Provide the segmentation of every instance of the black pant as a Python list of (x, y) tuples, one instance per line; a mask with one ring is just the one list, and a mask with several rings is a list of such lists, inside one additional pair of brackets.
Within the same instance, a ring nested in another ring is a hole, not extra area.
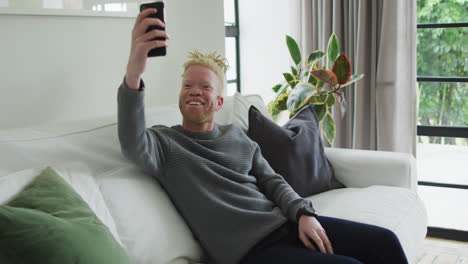
[(398, 239), (394, 233), (387, 229), (375, 226), (334, 218), (319, 216), (317, 218), (325, 230), (334, 250), (334, 254), (326, 254), (311, 250), (304, 246), (298, 235), (298, 224), (289, 222), (284, 225), (261, 241), (241, 260), (241, 264), (260, 264), (264, 263), (273, 264), (277, 263), (286, 264), (314, 264), (340, 263), (391, 264), (404, 264), (408, 263), (402, 248)]

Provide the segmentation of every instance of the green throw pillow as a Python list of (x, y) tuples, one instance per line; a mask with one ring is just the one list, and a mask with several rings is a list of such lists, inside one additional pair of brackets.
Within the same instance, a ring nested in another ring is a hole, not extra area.
[(115, 264), (130, 263), (125, 252), (114, 238), (106, 226), (100, 221), (89, 207), (73, 189), (51, 168), (47, 167), (40, 175), (11, 201), (6, 205), (0, 207), (0, 263), (32, 263), (65, 264), (72, 263), (95, 264), (111, 263)]

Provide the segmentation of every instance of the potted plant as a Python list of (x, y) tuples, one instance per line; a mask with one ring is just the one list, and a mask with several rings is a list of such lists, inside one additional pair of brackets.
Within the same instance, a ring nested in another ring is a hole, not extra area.
[[(330, 144), (334, 141), (336, 128), (334, 119), (331, 113), (331, 108), (338, 102), (342, 119), (346, 110), (346, 103), (344, 95), (343, 88), (361, 79), (365, 75), (361, 74), (351, 74), (352, 70), (351, 63), (345, 54), (339, 52), (339, 45), (337, 37), (334, 33), (330, 37), (328, 44), (327, 51), (317, 50), (310, 53), (304, 61), (297, 43), (292, 37), (286, 34), (286, 41), (290, 54), (295, 65), (291, 66), (291, 73), (287, 72), (283, 74), (285, 81), (276, 85), (272, 89), (276, 94), (275, 99), (268, 104), (268, 108), (271, 114), (275, 118), (281, 112), (287, 110), (290, 114), (290, 118), (301, 109), (312, 103), (320, 121), (322, 131), (325, 137)], [(326, 62), (319, 63), (324, 59)]]

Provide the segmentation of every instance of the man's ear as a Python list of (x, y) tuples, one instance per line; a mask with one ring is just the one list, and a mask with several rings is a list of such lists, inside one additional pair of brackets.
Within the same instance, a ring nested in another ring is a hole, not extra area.
[(224, 100), (225, 99), (221, 96), (217, 96), (217, 102), (216, 111), (219, 111), (221, 108), (223, 104)]

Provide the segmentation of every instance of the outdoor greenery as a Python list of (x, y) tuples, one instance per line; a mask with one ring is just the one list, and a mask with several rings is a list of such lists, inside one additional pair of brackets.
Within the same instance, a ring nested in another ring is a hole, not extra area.
[[(438, 28), (418, 29), (417, 62), (417, 77), (467, 77), (468, 69), (468, 44), (467, 27), (459, 27), (455, 28)], [(447, 82), (443, 83), (419, 82), (418, 86), (419, 104), (418, 125), (445, 126), (468, 126), (468, 83)], [(468, 1), (464, 0), (418, 0), (417, 23), (445, 23), (468, 22)], [(464, 145), (468, 145), (468, 139), (429, 137), (425, 142)], [(423, 143), (423, 137), (419, 137), (419, 141)]]

